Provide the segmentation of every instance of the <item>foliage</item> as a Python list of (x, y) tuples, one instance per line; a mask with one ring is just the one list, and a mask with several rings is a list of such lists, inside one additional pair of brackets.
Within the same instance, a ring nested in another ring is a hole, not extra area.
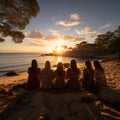
[(92, 44), (87, 43), (86, 41), (82, 41), (81, 43), (77, 44), (76, 44), (75, 48), (72, 49), (74, 53), (75, 50), (78, 54), (79, 53), (80, 56), (96, 56), (109, 54), (114, 53), (119, 53), (120, 51), (120, 25), (116, 30), (112, 32), (110, 31), (107, 32), (103, 34), (97, 36), (97, 38), (96, 38), (94, 43)]
[(115, 37), (117, 38), (112, 39), (108, 45), (107, 47), (111, 50), (114, 51), (120, 52), (120, 37)]
[(18, 43), (22, 42), (25, 36), (22, 31), (24, 28), (25, 30), (26, 25), (29, 24), (30, 19), (36, 16), (39, 10), (39, 6), (38, 5), (37, 0), (0, 0), (0, 37), (1, 35), (0, 39), (0, 43), (1, 42), (5, 41), (5, 37), (10, 36), (14, 42)]
[(111, 39), (111, 37), (113, 33), (109, 31), (107, 33), (98, 35), (96, 39), (95, 40), (95, 44), (100, 45), (104, 45), (108, 43)]

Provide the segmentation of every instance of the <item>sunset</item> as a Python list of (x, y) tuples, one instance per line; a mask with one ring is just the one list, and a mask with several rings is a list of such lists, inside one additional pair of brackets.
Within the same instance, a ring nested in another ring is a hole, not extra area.
[(114, 31), (119, 25), (120, 18), (119, 13), (119, 0), (115, 1), (117, 2), (105, 0), (106, 1), (100, 1), (92, 0), (89, 4), (89, 1), (78, 0), (76, 1), (73, 0), (69, 1), (70, 0), (61, 1), (51, 0), (51, 2), (48, 1), (50, 0), (38, 0), (38, 3), (40, 7), (40, 9), (36, 17), (35, 17), (31, 19), (29, 24), (27, 25), (23, 31), (25, 35), (25, 37), (22, 43), (18, 44), (17, 42), (17, 44), (12, 41), (10, 37), (6, 37), (4, 42), (0, 43), (0, 53), (18, 53), (24, 52), (27, 53), (39, 53), (46, 52), (44, 53), (52, 52), (55, 47), (60, 39), (65, 42), (60, 43), (62, 44), (60, 45), (65, 45), (69, 48), (70, 47), (75, 47), (75, 45), (83, 41), (87, 41), (89, 43), (93, 43), (95, 40), (98, 34), (100, 34), (104, 33), (108, 31)]
[(120, 0), (0, 0), (0, 120), (120, 120), (120, 12)]

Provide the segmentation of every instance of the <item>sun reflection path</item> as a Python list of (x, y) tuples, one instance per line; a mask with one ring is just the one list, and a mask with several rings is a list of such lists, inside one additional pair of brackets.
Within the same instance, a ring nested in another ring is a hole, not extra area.
[(60, 57), (57, 57), (57, 63), (60, 62), (62, 62), (62, 57), (58, 56)]

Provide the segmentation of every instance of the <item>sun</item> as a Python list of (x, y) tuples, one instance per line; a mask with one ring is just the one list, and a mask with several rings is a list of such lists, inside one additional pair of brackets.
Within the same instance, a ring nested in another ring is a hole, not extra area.
[(61, 53), (63, 49), (62, 49), (61, 45), (57, 45), (57, 47), (56, 51), (59, 53)]
[(59, 39), (56, 43), (55, 50), (54, 48), (55, 53), (60, 54), (63, 52), (63, 48), (61, 44), (61, 41)]

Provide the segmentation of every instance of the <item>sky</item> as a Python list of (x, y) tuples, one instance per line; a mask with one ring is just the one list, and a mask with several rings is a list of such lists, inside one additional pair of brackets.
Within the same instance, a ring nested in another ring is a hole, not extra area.
[(120, 8), (120, 0), (38, 0), (39, 5), (40, 7), (40, 11), (36, 17), (31, 19), (30, 22), (23, 31), (24, 32), (26, 36), (22, 43), (15, 43), (9, 38), (7, 38), (5, 42), (0, 43), (0, 53), (10, 52), (11, 53), (47, 53), (57, 49), (58, 52), (61, 49), (61, 48), (63, 49), (71, 47), (75, 47), (76, 44), (78, 44), (83, 41), (87, 41), (89, 43), (94, 43), (95, 38), (100, 34), (105, 33), (108, 31), (113, 31), (118, 28), (119, 25), (120, 27), (120, 14), (119, 16)]

